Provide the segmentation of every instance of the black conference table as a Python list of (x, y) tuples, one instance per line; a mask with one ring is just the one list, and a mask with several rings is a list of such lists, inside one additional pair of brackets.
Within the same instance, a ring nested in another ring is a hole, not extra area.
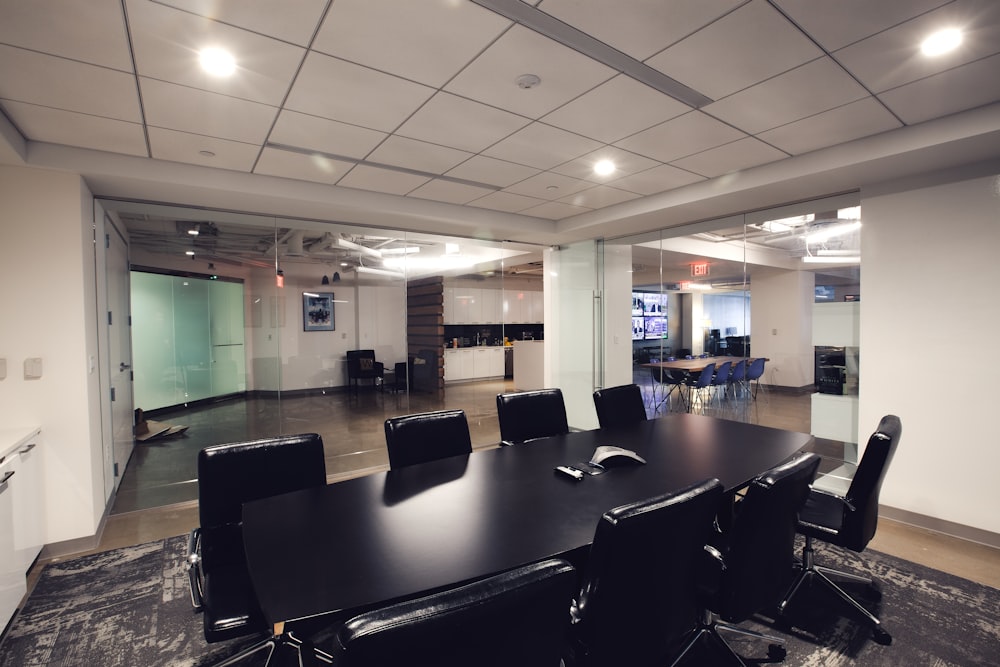
[[(262, 610), (279, 635), (286, 624), (322, 615), (359, 611), (384, 603), (404, 599), (551, 557), (568, 557), (590, 546), (599, 517), (613, 507), (665, 493), (714, 476), (731, 492), (748, 484), (756, 475), (788, 459), (812, 440), (809, 435), (699, 415), (673, 414), (624, 428), (574, 432), (514, 446), (491, 449), (250, 502), (243, 508), (243, 532), (248, 569)], [(646, 459), (647, 465), (625, 465), (577, 482), (553, 472), (553, 467), (588, 460), (597, 445), (616, 445), (634, 450)]]

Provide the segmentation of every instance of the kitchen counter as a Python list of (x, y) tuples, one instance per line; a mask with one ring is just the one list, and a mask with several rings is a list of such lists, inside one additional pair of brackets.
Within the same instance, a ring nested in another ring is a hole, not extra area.
[(516, 389), (520, 391), (526, 391), (544, 388), (544, 341), (513, 341), (514, 357), (513, 382)]

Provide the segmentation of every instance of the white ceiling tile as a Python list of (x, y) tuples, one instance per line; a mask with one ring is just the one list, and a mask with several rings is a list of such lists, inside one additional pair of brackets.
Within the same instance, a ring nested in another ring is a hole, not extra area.
[(834, 51), (856, 41), (863, 39), (944, 4), (952, 0), (839, 0), (832, 2), (818, 2), (814, 0), (773, 0), (777, 5), (798, 25), (811, 35), (828, 51)]
[(555, 200), (594, 186), (589, 182), (572, 178), (551, 172), (544, 172), (508, 187), (503, 191), (548, 200)]
[[(256, 144), (250, 144), (191, 134), (159, 128), (151, 127), (149, 131), (149, 140), (153, 159), (157, 159), (194, 164), (210, 167), (248, 172), (252, 170), (260, 149)], [(203, 150), (214, 155), (202, 155)]]
[(471, 153), (403, 137), (391, 136), (375, 149), (368, 157), (368, 161), (380, 163), (432, 173), (442, 174), (473, 155)]
[(605, 185), (599, 185), (562, 198), (560, 202), (580, 207), (595, 209), (601, 208), (637, 198), (640, 195)]
[(610, 183), (614, 187), (643, 195), (650, 195), (684, 186), (696, 182), (706, 180), (702, 176), (668, 165), (663, 165), (646, 171), (615, 180)]
[(338, 185), (348, 187), (400, 195), (406, 194), (430, 180), (428, 177), (420, 176), (414, 174), (364, 165), (358, 165), (339, 181)]
[(326, 184), (333, 184), (354, 167), (354, 163), (331, 159), (319, 156), (313, 156), (271, 148), (264, 148), (253, 173), (299, 180), (310, 181)]
[(439, 179), (434, 179), (412, 191), (409, 196), (457, 204), (464, 204), (495, 191), (490, 189)]
[(879, 95), (880, 99), (907, 124), (915, 124), (941, 116), (995, 102), (1000, 100), (1000, 54), (893, 89)]
[(881, 104), (873, 98), (864, 99), (797, 121), (782, 126), (757, 135), (762, 140), (792, 155), (802, 154), (821, 148), (831, 146), (896, 128), (902, 124)]
[(533, 123), (487, 149), (484, 153), (489, 156), (542, 169), (548, 169), (595, 150), (601, 146), (599, 142), (540, 123)]
[(545, 116), (543, 122), (607, 143), (613, 142), (689, 111), (690, 107), (643, 84), (625, 75), (619, 75)]
[(518, 212), (544, 202), (543, 200), (507, 192), (495, 192), (478, 199), (471, 201), (468, 205), (476, 207), (509, 212)]
[(445, 93), (438, 93), (400, 127), (397, 133), (403, 136), (476, 153), (531, 122), (524, 117)]
[(269, 142), (309, 149), (328, 154), (361, 159), (389, 135), (385, 133), (353, 125), (292, 111), (284, 110), (279, 115), (269, 137)]
[[(138, 75), (277, 106), (281, 103), (305, 53), (303, 48), (145, 0), (129, 0), (129, 19)], [(235, 56), (237, 71), (230, 78), (210, 75), (199, 66), (199, 50), (209, 46), (223, 48)]]
[(284, 0), (277, 2), (270, 0), (241, 0), (237, 2), (221, 2), (213, 0), (156, 0), (161, 3), (258, 33), (303, 46), (308, 45), (328, 0)]
[(544, 0), (537, 6), (543, 11), (593, 36), (607, 44), (639, 60), (643, 60), (706, 25), (747, 1), (745, 0), (616, 0), (612, 2), (583, 2), (579, 0)]
[[(134, 77), (125, 73), (8, 46), (0, 45), (0, 98), (133, 122), (142, 122)], [(102, 91), (97, 96), (93, 91)]]
[(392, 131), (426, 101), (435, 92), (431, 88), (321, 54), (313, 52), (308, 55), (286, 101), (285, 107), (294, 110), (382, 131)]
[(147, 123), (152, 126), (260, 145), (265, 139), (277, 112), (275, 107), (141, 77), (140, 81)]
[(745, 134), (699, 111), (693, 111), (615, 143), (619, 147), (663, 162), (667, 162), (742, 138)]
[[(446, 85), (445, 90), (529, 117), (537, 118), (564, 104), (615, 75), (613, 70), (579, 53), (524, 27), (515, 25)], [(515, 82), (523, 74), (535, 74), (541, 79), (540, 85), (524, 90)]]
[(677, 167), (703, 175), (710, 178), (789, 157), (781, 151), (768, 145), (753, 137), (748, 137), (743, 139), (678, 160), (673, 163)]
[[(659, 163), (650, 159), (613, 146), (605, 146), (593, 152), (571, 161), (555, 167), (552, 171), (578, 179), (582, 179), (597, 183), (606, 183), (612, 180), (618, 179), (626, 175), (646, 170), (658, 165)], [(613, 161), (616, 168), (614, 172), (605, 176), (598, 175), (594, 171), (594, 166), (598, 161), (607, 159)]]
[[(1000, 52), (1000, 3), (995, 0), (959, 0), (838, 51), (833, 55), (869, 89), (878, 93)], [(926, 57), (920, 51), (920, 42), (940, 27), (961, 26), (965, 32), (961, 45), (953, 51), (936, 57)]]
[(861, 99), (867, 95), (866, 90), (828, 57), (823, 57), (735, 94), (703, 107), (703, 111), (731, 124), (750, 134), (754, 134)]
[(471, 2), (456, 2), (452, 0), (427, 0), (420, 2), (409, 0), (337, 0), (332, 5), (316, 37), (313, 49), (386, 72), (436, 87), (443, 85), (512, 23), (508, 20)]
[(483, 156), (477, 155), (449, 171), (447, 175), (472, 181), (505, 187), (539, 173), (539, 169)]
[(819, 57), (824, 53), (798, 29), (763, 0), (754, 0), (648, 60), (646, 64), (714, 99), (719, 99)]
[(10, 101), (4, 101), (3, 109), (11, 120), (29, 140), (73, 146), (129, 155), (148, 156), (144, 132), (141, 124)]
[(547, 202), (521, 211), (522, 214), (542, 218), (554, 220), (559, 220), (590, 211), (590, 209), (560, 202)]
[(44, 2), (25, 2), (18, 0), (1, 0), (0, 5), (0, 43), (16, 46), (123, 71), (132, 71), (132, 63), (120, 0), (90, 0), (84, 3), (77, 0), (48, 0)]

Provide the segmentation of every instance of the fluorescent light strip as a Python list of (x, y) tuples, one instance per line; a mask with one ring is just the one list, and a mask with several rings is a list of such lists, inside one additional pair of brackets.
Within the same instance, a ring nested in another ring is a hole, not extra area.
[(361, 254), (381, 259), (383, 254), (379, 251), (350, 241), (342, 238), (337, 238), (335, 243), (338, 247), (355, 251)]
[(801, 258), (803, 263), (834, 264), (859, 264), (862, 259), (858, 256), (827, 256), (823, 257), (815, 256), (805, 256)]
[(360, 273), (393, 277), (400, 278), (404, 277), (404, 274), (399, 272), (383, 269), (371, 267), (358, 266), (354, 269), (356, 273)]
[(657, 70), (617, 50), (583, 32), (520, 0), (471, 0), (479, 5), (603, 64), (694, 108), (699, 108), (714, 101), (710, 98), (677, 81)]

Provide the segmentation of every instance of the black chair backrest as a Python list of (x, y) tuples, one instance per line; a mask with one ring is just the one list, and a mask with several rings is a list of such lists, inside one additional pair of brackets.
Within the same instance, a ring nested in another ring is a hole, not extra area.
[(415, 665), (433, 665), (437, 667), (558, 667), (570, 619), (569, 610), (576, 583), (576, 572), (570, 564), (562, 560), (550, 560), (526, 566), (457, 588), (365, 613), (350, 620), (336, 633), (333, 651), (334, 663), (340, 667), (399, 667)]
[(794, 543), (798, 514), (804, 503), (821, 459), (814, 453), (801, 453), (791, 460), (760, 475), (751, 483), (744, 498), (736, 504), (732, 525), (724, 536), (723, 557), (726, 565), (714, 610), (725, 620), (738, 623), (779, 600), (788, 582), (789, 565), (793, 560)]
[(901, 434), (901, 421), (896, 415), (886, 415), (881, 419), (877, 429), (870, 437), (846, 496), (848, 505), (852, 506), (854, 511), (846, 511), (841, 531), (841, 544), (856, 551), (863, 550), (876, 532), (878, 517), (878, 507), (880, 491), (886, 473), (897, 448)]
[(712, 531), (714, 518), (720, 506), (724, 491), (718, 480), (708, 480), (679, 491), (612, 509), (604, 514), (597, 526), (578, 603), (579, 621), (574, 627), (574, 634), (583, 644), (587, 664), (603, 665), (664, 664), (672, 643), (692, 630), (697, 624), (699, 607), (694, 572)]
[(630, 424), (648, 419), (640, 388), (635, 384), (600, 389), (594, 392), (593, 398), (598, 418), (601, 428), (606, 428)]
[(326, 485), (325, 461), (322, 438), (317, 434), (298, 434), (238, 443), (214, 445), (201, 450), (198, 457), (199, 515), (201, 528), (242, 523), (242, 503), (314, 486)]
[(569, 429), (564, 400), (560, 389), (554, 388), (501, 394), (496, 397), (501, 440), (508, 443), (521, 443), (532, 439), (568, 433)]
[(375, 354), (374, 350), (369, 349), (367, 350), (350, 350), (346, 352), (349, 375), (351, 377), (369, 377), (375, 374)]
[(442, 410), (387, 419), (384, 424), (385, 434), (390, 464), (392, 469), (458, 455), (467, 454), (472, 451), (470, 433), (466, 416), (463, 410)]

